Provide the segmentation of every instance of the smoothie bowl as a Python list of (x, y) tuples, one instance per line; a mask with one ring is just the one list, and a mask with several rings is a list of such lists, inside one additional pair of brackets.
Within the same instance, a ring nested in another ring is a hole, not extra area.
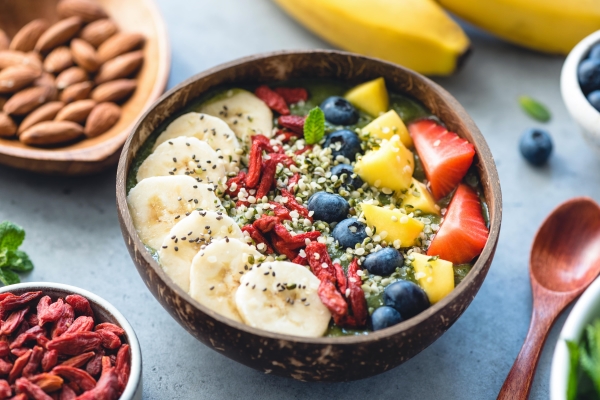
[(494, 162), (485, 141), (467, 114), (449, 94), (428, 79), (392, 64), (339, 51), (282, 52), (238, 60), (199, 74), (167, 93), (138, 123), (127, 142), (120, 161), (117, 180), (117, 198), (123, 235), (134, 261), (147, 286), (172, 316), (199, 340), (231, 358), (256, 369), (301, 380), (339, 381), (359, 379), (387, 371), (412, 357), (437, 339), (463, 313), (482, 283), (492, 260), (500, 229), (501, 194)]

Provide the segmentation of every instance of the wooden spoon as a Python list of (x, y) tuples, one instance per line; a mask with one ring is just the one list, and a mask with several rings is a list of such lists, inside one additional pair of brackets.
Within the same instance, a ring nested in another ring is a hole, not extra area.
[(533, 295), (533, 311), (529, 330), (522, 348), (500, 391), (498, 399), (516, 400), (528, 398), (539, 357), (548, 333), (554, 322), (564, 308), (583, 292), (600, 273), (600, 208), (591, 198), (574, 198), (558, 206), (546, 219), (536, 234), (530, 256), (530, 276)]

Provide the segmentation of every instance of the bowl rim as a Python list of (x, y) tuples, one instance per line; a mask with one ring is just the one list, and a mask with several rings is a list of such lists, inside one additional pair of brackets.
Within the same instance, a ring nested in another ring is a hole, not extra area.
[(580, 87), (577, 75), (577, 70), (579, 65), (587, 55), (592, 46), (600, 43), (600, 29), (586, 37), (577, 44), (568, 55), (561, 70), (560, 80), (561, 96), (566, 107), (573, 118), (587, 131), (591, 132), (595, 135), (600, 136), (600, 111), (596, 110), (589, 102)]
[[(465, 288), (471, 285), (479, 274), (486, 271), (486, 262), (494, 253), (500, 230), (502, 211), (502, 198), (499, 177), (487, 142), (465, 110), (452, 95), (436, 83), (412, 70), (384, 60), (343, 51), (324, 49), (311, 49), (309, 50), (283, 50), (256, 54), (239, 58), (215, 66), (186, 79), (162, 95), (138, 120), (135, 126), (131, 131), (122, 151), (117, 171), (116, 191), (118, 212), (123, 222), (121, 228), (124, 235), (126, 230), (129, 240), (134, 239), (134, 245), (146, 262), (169, 288), (195, 308), (224, 324), (252, 335), (265, 338), (306, 344), (327, 345), (351, 345), (364, 342), (376, 341), (400, 334), (403, 331), (410, 329), (436, 314), (457, 298)], [(253, 327), (230, 319), (199, 303), (171, 280), (147, 250), (133, 227), (133, 223), (126, 200), (127, 194), (126, 190), (127, 172), (125, 168), (132, 141), (140, 127), (158, 105), (166, 101), (176, 93), (195, 81), (206, 78), (217, 72), (259, 60), (288, 55), (301, 55), (314, 53), (329, 54), (381, 63), (403, 71), (409, 75), (418, 77), (428, 84), (429, 88), (433, 89), (452, 103), (453, 110), (461, 114), (461, 119), (473, 128), (472, 135), (478, 138), (478, 156), (483, 166), (488, 159), (491, 163), (487, 170), (491, 191), (495, 196), (493, 213), (490, 209), (490, 234), (483, 250), (467, 276), (449, 295), (423, 312), (414, 317), (388, 328), (363, 335), (332, 337), (307, 337), (276, 333)]]
[(600, 276), (588, 287), (576, 303), (566, 320), (562, 328), (557, 342), (555, 347), (551, 364), (550, 387), (550, 394), (551, 400), (565, 400), (567, 391), (567, 377), (570, 369), (569, 356), (569, 352), (566, 344), (566, 340), (580, 340), (583, 334), (585, 326), (593, 320), (600, 318), (600, 313), (598, 313), (600, 306)]
[[(34, 147), (20, 148), (0, 145), (0, 155), (23, 160), (33, 159), (41, 161), (74, 163), (81, 162), (86, 163), (103, 161), (115, 154), (124, 143), (137, 122), (136, 118), (117, 135), (109, 139), (99, 142), (92, 147), (77, 149), (71, 149), (67, 146), (61, 149), (48, 149), (40, 147)], [(144, 114), (161, 95), (165, 90), (169, 76), (171, 56), (171, 50), (166, 26), (155, 0), (144, 0), (155, 24), (157, 33), (156, 38), (159, 51), (157, 77), (153, 85), (152, 90), (143, 105), (138, 117)]]
[(0, 288), (0, 293), (12, 292), (16, 290), (20, 291), (25, 290), (38, 290), (53, 289), (70, 293), (78, 294), (108, 311), (117, 321), (120, 327), (125, 330), (131, 352), (131, 366), (129, 378), (126, 387), (121, 395), (120, 399), (133, 399), (140, 384), (142, 379), (142, 356), (139, 341), (131, 325), (121, 312), (109, 302), (103, 298), (87, 290), (74, 286), (61, 283), (49, 282), (24, 282), (16, 284), (4, 286)]

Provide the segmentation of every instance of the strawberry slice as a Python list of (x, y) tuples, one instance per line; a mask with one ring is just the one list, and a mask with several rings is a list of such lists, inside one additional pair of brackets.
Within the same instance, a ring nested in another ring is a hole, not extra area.
[(486, 243), (489, 233), (482, 214), (481, 204), (478, 196), (474, 190), (465, 184), (460, 184), (451, 201), (441, 226), (427, 251), (427, 255), (436, 256), (456, 264), (462, 264), (470, 262), (481, 253)]
[(438, 200), (451, 192), (460, 182), (465, 175), (472, 163), (475, 152), (473, 145), (463, 138), (430, 120), (422, 120), (409, 125), (409, 130), (422, 163), (434, 197)]

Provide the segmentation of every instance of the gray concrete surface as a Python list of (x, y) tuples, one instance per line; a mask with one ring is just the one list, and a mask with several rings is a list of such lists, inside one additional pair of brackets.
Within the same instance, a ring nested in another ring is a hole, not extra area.
[[(528, 254), (533, 235), (544, 217), (560, 202), (573, 196), (586, 195), (600, 201), (600, 162), (586, 146), (561, 101), (558, 82), (562, 58), (545, 56), (517, 48), (470, 30), (473, 40), (474, 54), (460, 73), (452, 77), (437, 80), (463, 103), (486, 137), (497, 162), (504, 195), (504, 219), (497, 253), (488, 277), (476, 298), (462, 317), (444, 336), (418, 356), (401, 366), (380, 376), (352, 383), (332, 384), (302, 383), (263, 374), (236, 363), (200, 344), (175, 323), (151, 295), (139, 277), (124, 246), (117, 220), (114, 194), (115, 168), (96, 176), (72, 179), (41, 176), (0, 167), (0, 220), (9, 219), (25, 227), (28, 235), (24, 247), (31, 256), (37, 268), (23, 280), (55, 281), (76, 285), (92, 291), (112, 302), (130, 320), (140, 339), (144, 361), (144, 399), (227, 399), (231, 398), (296, 399), (344, 398), (349, 399), (495, 399), (526, 334), (531, 310), (531, 294), (528, 276)], [(296, 24), (267, 0), (230, 0), (212, 1), (158, 0), (169, 30), (173, 54), (172, 70), (169, 85), (174, 85), (191, 75), (222, 62), (254, 53), (280, 49), (329, 47)], [(541, 99), (551, 110), (554, 118), (545, 127), (551, 131), (557, 149), (548, 166), (540, 169), (531, 168), (521, 158), (517, 149), (518, 138), (526, 128), (540, 125), (529, 119), (519, 109), (516, 99), (522, 93)], [(532, 392), (533, 399), (548, 399), (549, 373), (552, 353), (564, 315), (554, 327), (540, 361)]]

